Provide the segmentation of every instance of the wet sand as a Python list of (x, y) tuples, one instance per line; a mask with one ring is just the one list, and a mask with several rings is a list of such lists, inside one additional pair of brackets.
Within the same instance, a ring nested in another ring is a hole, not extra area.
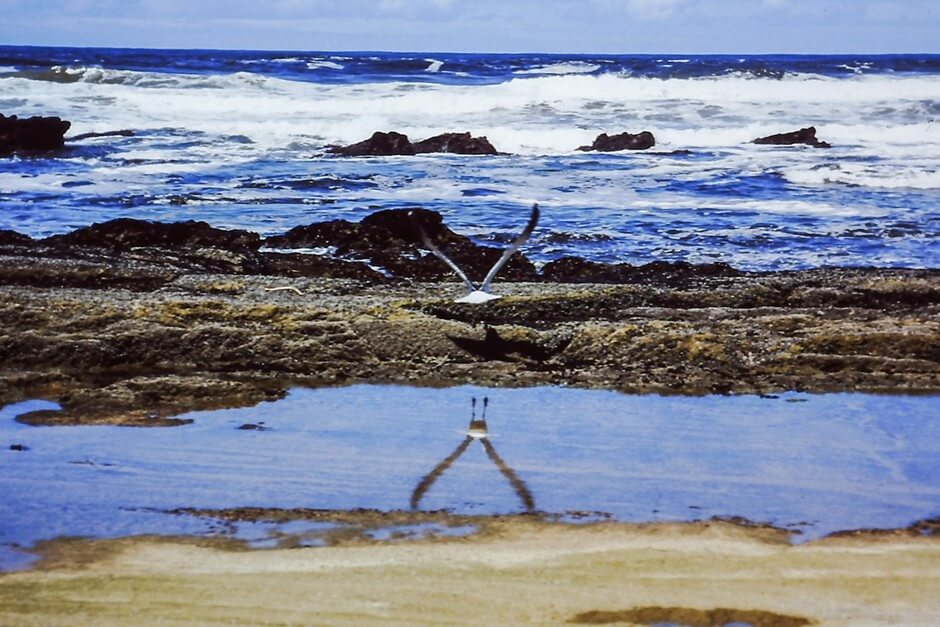
[(189, 540), (128, 539), (95, 542), (61, 541), (44, 545), (45, 562), (35, 571), (0, 575), (0, 623), (13, 625), (238, 624), (373, 624), (377, 625), (627, 623), (735, 621), (777, 627), (806, 624), (835, 625), (931, 625), (940, 617), (940, 544), (935, 539), (896, 534), (832, 538), (792, 547), (781, 532), (720, 523), (641, 525), (602, 523), (574, 527), (515, 519), (494, 523), (479, 535), (463, 538), (364, 543), (309, 549), (245, 551), (231, 544), (214, 546)]

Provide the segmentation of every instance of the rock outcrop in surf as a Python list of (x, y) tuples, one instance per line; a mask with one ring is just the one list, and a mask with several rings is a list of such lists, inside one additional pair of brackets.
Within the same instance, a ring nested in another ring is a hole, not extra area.
[(490, 155), (494, 155), (498, 152), (485, 136), (477, 137), (472, 137), (469, 132), (459, 133), (452, 132), (435, 136), (415, 143), (414, 146), (416, 153), (444, 153)]
[(377, 131), (368, 139), (346, 146), (331, 146), (327, 149), (329, 153), (345, 156), (381, 156), (412, 155), (416, 153), (411, 142), (406, 135), (394, 131), (388, 132)]
[(15, 115), (7, 116), (0, 114), (0, 156), (9, 156), (15, 154), (39, 153), (61, 149), (64, 145), (64, 136), (72, 124), (58, 117), (42, 117), (38, 116), (22, 119)]
[(497, 154), (495, 147), (484, 137), (472, 137), (469, 132), (460, 133), (452, 132), (437, 135), (418, 142), (412, 143), (406, 135), (394, 131), (386, 132), (377, 131), (369, 138), (360, 142), (346, 146), (330, 146), (327, 152), (343, 156), (388, 156), (411, 155), (429, 153), (478, 154), (490, 155)]
[(634, 134), (626, 132), (611, 136), (606, 133), (602, 133), (595, 138), (594, 142), (590, 145), (581, 146), (576, 150), (583, 151), (591, 151), (612, 152), (626, 150), (645, 150), (654, 146), (656, 142), (653, 134), (649, 131), (642, 131), (639, 133)]
[(750, 143), (768, 145), (788, 145), (803, 144), (819, 148), (830, 148), (831, 144), (827, 142), (819, 140), (816, 136), (816, 128), (811, 126), (790, 132), (775, 134), (755, 139)]

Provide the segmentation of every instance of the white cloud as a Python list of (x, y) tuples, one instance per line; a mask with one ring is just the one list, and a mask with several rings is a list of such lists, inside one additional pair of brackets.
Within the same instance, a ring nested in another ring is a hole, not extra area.
[(626, 0), (627, 9), (638, 17), (650, 19), (660, 19), (668, 17), (674, 14), (679, 7), (686, 4), (687, 0)]

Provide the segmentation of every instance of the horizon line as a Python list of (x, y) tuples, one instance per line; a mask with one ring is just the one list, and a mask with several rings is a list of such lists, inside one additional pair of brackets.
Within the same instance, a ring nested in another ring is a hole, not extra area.
[(271, 48), (240, 48), (236, 47), (206, 48), (179, 46), (161, 46), (151, 47), (141, 46), (62, 44), (19, 44), (1, 43), (0, 49), (9, 48), (82, 49), (171, 51), (285, 53), (290, 52), (307, 53), (370, 54), (418, 54), (499, 56), (512, 55), (528, 56), (534, 55), (585, 56), (634, 56), (639, 57), (669, 55), (676, 56), (697, 56), (720, 57), (751, 56), (782, 56), (799, 57), (822, 56), (940, 56), (940, 52), (784, 52), (684, 52), (670, 51), (648, 52), (613, 52), (607, 51), (585, 52), (557, 52), (532, 50), (524, 51), (514, 51), (486, 52), (403, 49), (331, 49)]

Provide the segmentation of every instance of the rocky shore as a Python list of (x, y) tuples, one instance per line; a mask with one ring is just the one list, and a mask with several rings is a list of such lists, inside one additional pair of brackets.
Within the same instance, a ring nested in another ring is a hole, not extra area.
[[(365, 382), (428, 385), (476, 384), (498, 386), (562, 385), (672, 394), (745, 393), (771, 394), (785, 390), (916, 393), (940, 391), (940, 270), (826, 268), (800, 272), (744, 273), (727, 266), (654, 263), (644, 266), (595, 264), (571, 257), (537, 268), (522, 255), (509, 264), (495, 286), (502, 299), (478, 306), (452, 303), (463, 288), (433, 256), (421, 252), (403, 216), (381, 212), (356, 223), (336, 221), (303, 227), (268, 241), (246, 231), (223, 231), (198, 222), (167, 225), (121, 220), (42, 240), (0, 231), (0, 404), (31, 398), (57, 400), (63, 411), (32, 413), (20, 419), (31, 424), (111, 423), (150, 426), (180, 424), (176, 416), (188, 410), (247, 405), (280, 397), (290, 385), (317, 386)], [(475, 245), (446, 228), (435, 213), (421, 214), (430, 234), (478, 279), (500, 251)], [(329, 257), (290, 252), (291, 246), (327, 246), (338, 251)]]

